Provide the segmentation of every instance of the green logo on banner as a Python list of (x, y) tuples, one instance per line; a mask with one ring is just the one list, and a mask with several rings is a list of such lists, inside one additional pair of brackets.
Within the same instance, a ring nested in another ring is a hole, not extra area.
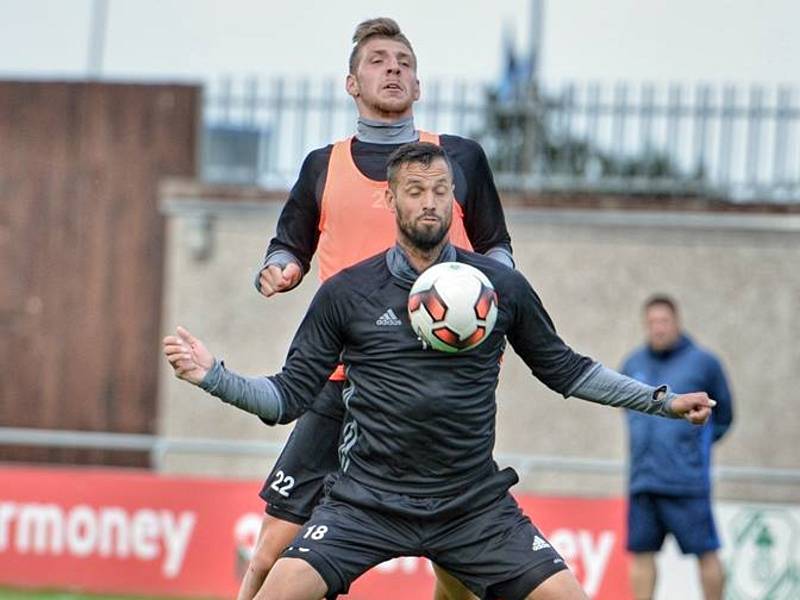
[(746, 508), (734, 517), (731, 523), (732, 537), (730, 543), (730, 556), (727, 566), (726, 600), (797, 600), (800, 596), (800, 567), (798, 563), (800, 535), (800, 527), (789, 510), (778, 508)]

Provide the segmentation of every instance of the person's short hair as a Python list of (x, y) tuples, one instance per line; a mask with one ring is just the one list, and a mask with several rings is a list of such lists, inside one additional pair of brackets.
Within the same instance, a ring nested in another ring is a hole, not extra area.
[(671, 296), (661, 293), (650, 295), (650, 297), (645, 301), (643, 308), (645, 312), (654, 306), (667, 306), (674, 315), (678, 315), (678, 308), (677, 303)]
[(391, 154), (387, 160), (387, 178), (389, 186), (393, 189), (396, 183), (397, 176), (402, 166), (410, 164), (421, 164), (424, 168), (428, 168), (435, 159), (440, 158), (444, 160), (452, 177), (453, 173), (452, 163), (444, 149), (438, 145), (427, 142), (415, 142), (402, 145)]
[(351, 52), (349, 60), (349, 70), (352, 75), (356, 72), (359, 60), (359, 53), (364, 44), (371, 39), (378, 38), (385, 38), (399, 42), (407, 46), (416, 64), (416, 56), (409, 40), (402, 32), (397, 22), (390, 18), (382, 17), (363, 21), (357, 26), (352, 39), (354, 46)]

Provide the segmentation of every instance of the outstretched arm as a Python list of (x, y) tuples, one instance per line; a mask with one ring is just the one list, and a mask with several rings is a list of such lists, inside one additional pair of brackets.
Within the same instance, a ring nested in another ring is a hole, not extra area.
[(203, 343), (184, 328), (179, 327), (175, 336), (167, 336), (164, 340), (164, 353), (175, 371), (176, 376), (198, 386), (226, 402), (260, 417), (269, 424), (286, 423), (296, 419), (308, 409), (338, 362), (343, 346), (343, 336), (348, 322), (346, 300), (337, 290), (348, 289), (329, 280), (318, 291), (311, 303), (295, 335), (282, 371), (270, 377), (246, 377), (230, 371), (210, 353)]
[(606, 405), (627, 408), (651, 414), (674, 418), (686, 418), (693, 423), (702, 423), (707, 420), (715, 403), (703, 392), (678, 396), (669, 392), (666, 386), (654, 388), (611, 370), (587, 357), (576, 353), (559, 337), (550, 318), (534, 290), (521, 274), (515, 272), (508, 275), (515, 285), (509, 299), (514, 305), (514, 325), (509, 329), (508, 338), (512, 346), (531, 369), (533, 374), (549, 387), (567, 397), (571, 396)]
[(565, 392), (565, 396), (572, 396), (597, 403), (617, 407), (626, 408), (669, 418), (684, 418), (694, 424), (705, 423), (716, 403), (703, 392), (678, 395), (672, 393), (666, 385), (655, 388), (605, 367), (596, 362)]
[(278, 388), (266, 377), (249, 377), (227, 370), (221, 361), (216, 360), (203, 343), (184, 328), (179, 326), (175, 336), (168, 336), (163, 339), (164, 352), (177, 377), (197, 386), (225, 402), (262, 418), (266, 423), (273, 424), (279, 422), (283, 413), (283, 398)]

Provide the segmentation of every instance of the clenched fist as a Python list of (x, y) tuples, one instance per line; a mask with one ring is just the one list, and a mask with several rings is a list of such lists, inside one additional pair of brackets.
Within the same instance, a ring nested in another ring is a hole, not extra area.
[(260, 272), (259, 279), (260, 293), (268, 298), (277, 293), (288, 291), (297, 285), (302, 277), (302, 269), (296, 262), (290, 262), (282, 269), (277, 265), (271, 265), (265, 268)]
[(717, 404), (705, 392), (695, 392), (693, 393), (678, 395), (671, 403), (670, 408), (673, 413), (685, 419), (694, 424), (699, 425), (703, 424), (707, 421), (711, 414), (711, 409)]

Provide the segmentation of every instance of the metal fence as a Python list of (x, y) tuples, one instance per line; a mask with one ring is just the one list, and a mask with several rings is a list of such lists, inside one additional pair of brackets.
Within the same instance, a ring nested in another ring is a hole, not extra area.
[[(505, 189), (615, 192), (702, 195), (737, 200), (800, 202), (800, 109), (795, 88), (784, 86), (778, 88), (698, 85), (566, 84), (558, 87), (530, 85), (502, 99), (487, 85), (458, 82), (434, 82), (423, 87), (423, 97), (415, 109), (417, 127), (471, 137), (481, 142), (492, 162), (499, 186)], [(354, 104), (344, 91), (342, 81), (281, 78), (267, 81), (253, 78), (248, 80), (222, 79), (205, 87), (204, 171), (207, 179), (286, 186), (293, 183), (306, 152), (353, 133), (356, 114)]]
[[(283, 447), (282, 443), (206, 438), (172, 438), (146, 434), (123, 434), (108, 432), (97, 432), (0, 427), (0, 446), (7, 445), (54, 448), (71, 448), (128, 451), (146, 451), (150, 453), (152, 467), (157, 471), (162, 470), (167, 454), (218, 455), (278, 456)], [(627, 465), (621, 460), (510, 453), (498, 453), (494, 456), (499, 463), (513, 467), (523, 474), (542, 472), (564, 472), (613, 475), (623, 473)], [(775, 468), (759, 466), (720, 466), (712, 469), (715, 480), (752, 482), (764, 485), (800, 485), (800, 470), (792, 468)]]

